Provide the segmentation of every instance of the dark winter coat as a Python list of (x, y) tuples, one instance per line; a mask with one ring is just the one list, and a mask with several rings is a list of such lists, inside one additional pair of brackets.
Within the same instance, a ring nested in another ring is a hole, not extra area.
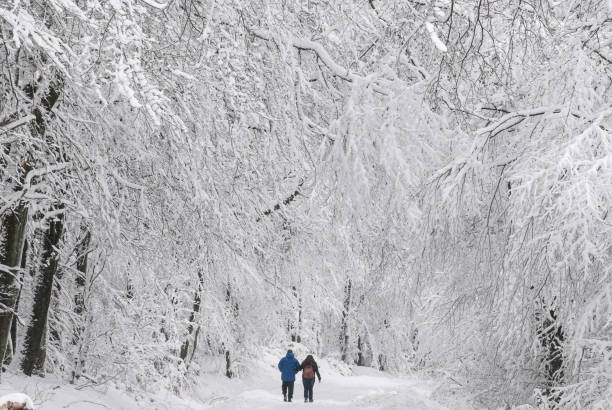
[(288, 352), (286, 356), (280, 360), (278, 364), (278, 368), (281, 373), (281, 377), (282, 381), (289, 382), (295, 382), (295, 375), (298, 371), (300, 364), (298, 360), (294, 357), (293, 353)]
[(313, 369), (320, 382), (321, 378), (320, 373), (319, 374), (318, 366), (312, 355), (308, 355), (304, 361), (301, 364), (298, 370), (303, 370), (305, 366), (310, 365)]

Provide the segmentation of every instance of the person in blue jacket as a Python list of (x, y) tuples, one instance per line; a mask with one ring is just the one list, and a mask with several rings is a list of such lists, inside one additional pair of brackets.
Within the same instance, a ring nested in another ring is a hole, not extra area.
[(295, 375), (300, 367), (300, 363), (294, 356), (292, 350), (288, 350), (286, 356), (281, 359), (278, 364), (278, 368), (281, 373), (282, 386), (282, 390), (283, 396), (285, 401), (291, 402), (293, 396), (295, 377)]

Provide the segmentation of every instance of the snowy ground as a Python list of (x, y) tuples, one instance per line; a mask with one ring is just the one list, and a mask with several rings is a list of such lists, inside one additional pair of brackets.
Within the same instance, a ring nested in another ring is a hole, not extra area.
[[(447, 408), (430, 399), (437, 383), (413, 377), (394, 377), (369, 368), (339, 368), (337, 363), (323, 359), (318, 360), (323, 381), (314, 386), (314, 403), (304, 403), (302, 386), (299, 377), (295, 386), (294, 403), (283, 403), (280, 388), (280, 377), (275, 365), (281, 357), (269, 352), (263, 354), (260, 362), (251, 367), (251, 374), (242, 378), (230, 380), (222, 376), (209, 374), (201, 377), (199, 385), (187, 396), (179, 398), (168, 393), (158, 393), (150, 398), (150, 402), (136, 402), (126, 394), (110, 386), (86, 387), (79, 389), (53, 379), (25, 378), (12, 375), (4, 375), (0, 388), (0, 395), (18, 391), (26, 393), (32, 397), (39, 410), (74, 409), (84, 410), (99, 409), (285, 409), (294, 407), (316, 409), (356, 408), (371, 409), (416, 409), (431, 410)], [(467, 408), (454, 404), (452, 408)]]
[[(284, 403), (282, 400), (280, 374), (276, 368), (280, 355), (274, 355), (270, 352), (263, 355), (261, 364), (256, 375), (251, 375), (242, 379), (230, 381), (204, 378), (204, 384), (194, 393), (199, 400), (212, 408), (227, 409), (285, 409), (296, 406), (300, 408), (323, 409), (341, 408), (388, 409), (446, 409), (429, 398), (435, 387), (434, 383), (408, 377), (393, 377), (370, 368), (337, 369), (337, 365), (324, 359), (318, 359), (322, 379), (321, 383), (317, 382), (314, 389), (314, 403), (304, 403), (303, 389), (299, 375), (295, 384), (294, 403)], [(304, 355), (297, 354), (298, 359), (303, 359)]]
[(45, 377), (47, 378), (18, 376), (4, 373), (0, 385), (0, 396), (16, 392), (25, 393), (33, 399), (36, 410), (51, 410), (68, 409), (72, 410), (109, 409), (143, 409), (148, 407), (141, 404), (135, 404), (133, 399), (127, 395), (108, 385), (96, 386), (74, 386), (53, 377)]

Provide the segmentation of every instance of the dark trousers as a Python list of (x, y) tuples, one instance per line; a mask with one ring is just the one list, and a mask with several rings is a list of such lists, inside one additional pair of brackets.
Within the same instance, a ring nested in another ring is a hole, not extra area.
[(307, 399), (312, 400), (313, 398), (313, 388), (315, 383), (315, 379), (307, 379), (303, 378), (304, 394), (304, 398)]
[(287, 390), (288, 392), (288, 397), (290, 400), (293, 396), (294, 386), (294, 382), (283, 381), (282, 384), (282, 391), (283, 395), (287, 395)]

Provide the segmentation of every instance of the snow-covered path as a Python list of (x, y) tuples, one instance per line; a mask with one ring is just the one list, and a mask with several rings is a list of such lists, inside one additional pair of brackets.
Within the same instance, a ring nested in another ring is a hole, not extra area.
[(202, 384), (194, 393), (194, 397), (202, 407), (195, 407), (195, 403), (184, 403), (195, 408), (232, 409), (288, 409), (292, 408), (311, 409), (335, 409), (339, 408), (352, 409), (356, 408), (369, 409), (447, 409), (429, 398), (435, 387), (435, 383), (412, 377), (395, 377), (371, 368), (353, 368), (350, 375), (346, 374), (348, 369), (337, 371), (335, 364), (323, 359), (318, 360), (323, 382), (314, 384), (314, 403), (304, 403), (302, 382), (299, 374), (296, 381), (293, 402), (288, 404), (282, 401), (280, 374), (276, 369), (276, 364), (280, 358), (269, 354), (263, 354), (259, 365), (255, 371), (256, 375), (251, 375), (244, 378), (231, 380), (215, 377), (202, 377)]
[[(100, 409), (158, 409), (162, 410), (239, 409), (392, 409), (439, 410), (447, 408), (429, 398), (436, 387), (435, 382), (413, 377), (397, 377), (369, 368), (340, 368), (337, 362), (319, 359), (322, 381), (314, 386), (314, 403), (304, 403), (303, 388), (299, 374), (295, 386), (294, 399), (291, 404), (282, 401), (280, 375), (276, 368), (279, 356), (269, 353), (263, 353), (258, 362), (251, 365), (249, 375), (240, 378), (228, 379), (218, 373), (203, 375), (194, 390), (180, 398), (168, 392), (152, 392), (137, 402), (115, 387), (109, 385), (76, 389), (72, 386), (56, 380), (6, 375), (0, 388), (0, 395), (18, 391), (29, 394), (33, 398), (38, 410), (77, 409), (81, 410)], [(466, 407), (453, 405), (453, 409)]]
[(283, 403), (280, 388), (280, 380), (262, 379), (260, 389), (253, 386), (241, 386), (236, 382), (236, 392), (232, 395), (230, 390), (223, 394), (207, 400), (211, 408), (230, 409), (286, 409), (294, 407), (308, 409), (362, 408), (367, 409), (444, 409), (446, 408), (429, 399), (430, 386), (409, 379), (399, 378), (394, 378), (375, 373), (368, 368), (359, 375), (326, 377), (322, 383), (317, 383), (314, 390), (314, 403), (304, 403), (303, 396), (303, 388), (300, 380), (296, 382), (293, 403)]

